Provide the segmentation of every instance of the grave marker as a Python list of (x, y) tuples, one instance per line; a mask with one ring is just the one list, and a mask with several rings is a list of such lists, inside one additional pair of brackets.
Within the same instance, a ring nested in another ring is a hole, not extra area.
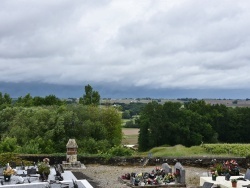
[(185, 184), (185, 170), (183, 166), (182, 166), (180, 162), (177, 162), (174, 167), (174, 173), (178, 175), (179, 177), (177, 179), (177, 183)]

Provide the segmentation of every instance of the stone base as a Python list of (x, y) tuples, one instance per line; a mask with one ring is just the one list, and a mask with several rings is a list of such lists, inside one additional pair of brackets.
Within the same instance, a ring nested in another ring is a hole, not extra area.
[(64, 169), (74, 169), (85, 168), (85, 166), (83, 164), (82, 165), (80, 161), (72, 162), (62, 161), (62, 165)]

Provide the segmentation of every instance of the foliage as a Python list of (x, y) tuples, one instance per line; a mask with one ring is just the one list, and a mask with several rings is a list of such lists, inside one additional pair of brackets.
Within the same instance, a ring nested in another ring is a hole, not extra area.
[(236, 183), (237, 181), (237, 179), (231, 179), (232, 184), (233, 183)]
[(230, 143), (248, 143), (250, 136), (247, 131), (250, 127), (250, 108), (228, 108), (224, 105), (214, 105), (206, 104), (204, 100), (186, 102), (184, 106), (179, 103), (167, 102), (162, 105), (155, 102), (148, 103), (142, 110), (138, 121), (140, 128), (139, 140), (138, 141), (140, 151), (145, 151), (151, 148), (166, 144), (171, 145), (181, 144), (187, 146), (199, 145), (204, 142), (209, 143), (225, 142)]
[(5, 108), (11, 105), (12, 103), (12, 99), (11, 99), (9, 94), (5, 93), (4, 96), (1, 91), (0, 94), (0, 110)]
[(182, 145), (177, 145), (175, 146), (164, 146), (152, 148), (151, 150), (147, 151), (146, 156), (149, 152), (150, 153), (154, 156), (160, 157), (171, 156), (179, 157), (186, 156), (197, 156), (206, 155), (208, 154), (205, 149), (204, 149), (199, 146), (186, 147)]
[[(50, 153), (64, 152), (68, 139), (73, 137), (80, 143), (85, 139), (92, 139), (99, 144), (97, 147), (92, 147), (90, 152), (106, 151), (115, 144), (120, 144), (122, 139), (121, 122), (121, 115), (117, 110), (111, 107), (109, 108), (99, 108), (95, 106), (71, 105), (65, 106), (22, 107), (8, 107), (1, 111), (0, 112), (0, 127), (2, 131), (1, 137), (2, 141), (0, 144), (0, 151), (5, 153), (9, 151), (19, 153), (39, 154), (43, 153), (52, 154)], [(80, 145), (84, 148), (86, 145)], [(79, 151), (84, 151), (80, 149)]]
[(93, 105), (98, 106), (100, 103), (100, 96), (98, 92), (99, 91), (94, 91), (92, 87), (91, 85), (90, 87), (89, 83), (86, 87), (85, 85), (85, 96), (84, 94), (82, 98), (81, 96), (79, 103), (86, 105)]
[(114, 146), (116, 147), (112, 147), (108, 152), (110, 155), (115, 156), (132, 156), (133, 152), (133, 150), (131, 150), (131, 149), (120, 146)]
[(122, 114), (122, 118), (125, 119), (130, 119), (131, 118), (130, 111), (129, 110), (125, 110)]
[(16, 150), (17, 148), (17, 139), (15, 138), (7, 137), (6, 136), (0, 144), (0, 152), (11, 152)]
[(0, 156), (0, 166), (3, 166), (7, 164), (7, 163), (14, 162), (17, 164), (21, 165), (21, 163), (23, 163), (27, 165), (30, 165), (31, 163), (30, 161), (22, 160), (19, 156), (18, 158), (18, 154), (9, 152), (7, 153), (1, 153)]
[(39, 174), (43, 174), (44, 173), (46, 175), (50, 174), (50, 166), (45, 162), (40, 162), (38, 165), (38, 172)]
[(97, 141), (92, 138), (90, 138), (86, 139), (88, 138), (84, 139), (78, 142), (78, 148), (79, 146), (78, 153), (85, 153), (94, 154), (101, 153), (105, 152), (111, 147), (109, 141), (107, 140), (101, 140)]
[(237, 156), (246, 156), (250, 155), (250, 144), (229, 144), (223, 143), (221, 144), (202, 144), (202, 147), (208, 152), (215, 155), (225, 154)]
[(139, 128), (139, 126), (137, 122), (133, 120), (129, 120), (131, 121), (127, 121), (124, 126), (124, 128)]
[(133, 103), (133, 102), (128, 104), (122, 103), (114, 103), (117, 104), (122, 107), (123, 111), (127, 111), (128, 109), (130, 116), (134, 116), (140, 114), (141, 110), (147, 105), (144, 103), (139, 103), (141, 102), (137, 103)]
[[(140, 152), (140, 155), (145, 156), (149, 155), (147, 154), (152, 154), (152, 156), (157, 157), (167, 157), (165, 156), (172, 157), (182, 157), (187, 156), (185, 157), (192, 156), (208, 156), (212, 157), (217, 156), (230, 157), (237, 156), (239, 155), (230, 155), (227, 153), (214, 154), (208, 151), (201, 146), (198, 146), (186, 147), (182, 145), (176, 145), (174, 146), (162, 146), (153, 148), (145, 152)], [(240, 144), (239, 145), (240, 147)]]

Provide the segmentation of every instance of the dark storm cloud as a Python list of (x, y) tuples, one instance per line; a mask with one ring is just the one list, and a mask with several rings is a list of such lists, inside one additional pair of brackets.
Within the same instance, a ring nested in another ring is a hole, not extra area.
[(11, 0), (1, 1), (0, 12), (0, 81), (7, 82), (34, 82), (77, 85), (86, 82), (117, 85), (126, 87), (171, 88), (248, 88), (250, 65), (249, 61), (250, 41), (249, 33), (250, 29), (250, 15), (249, 11), (250, 5), (248, 1), (183, 0), (177, 1), (154, 0), (138, 1), (110, 1), (66, 1), (56, 1), (40, 0), (36, 1), (24, 0), (17, 1)]

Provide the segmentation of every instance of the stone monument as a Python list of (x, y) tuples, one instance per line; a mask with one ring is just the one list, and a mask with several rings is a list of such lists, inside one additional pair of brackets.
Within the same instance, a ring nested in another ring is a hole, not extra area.
[(68, 143), (66, 145), (67, 152), (66, 153), (66, 161), (63, 161), (62, 166), (63, 164), (63, 168), (67, 169), (76, 168), (81, 168), (82, 166), (81, 162), (79, 161), (77, 161), (77, 152), (78, 146), (75, 140), (76, 139), (69, 139)]

